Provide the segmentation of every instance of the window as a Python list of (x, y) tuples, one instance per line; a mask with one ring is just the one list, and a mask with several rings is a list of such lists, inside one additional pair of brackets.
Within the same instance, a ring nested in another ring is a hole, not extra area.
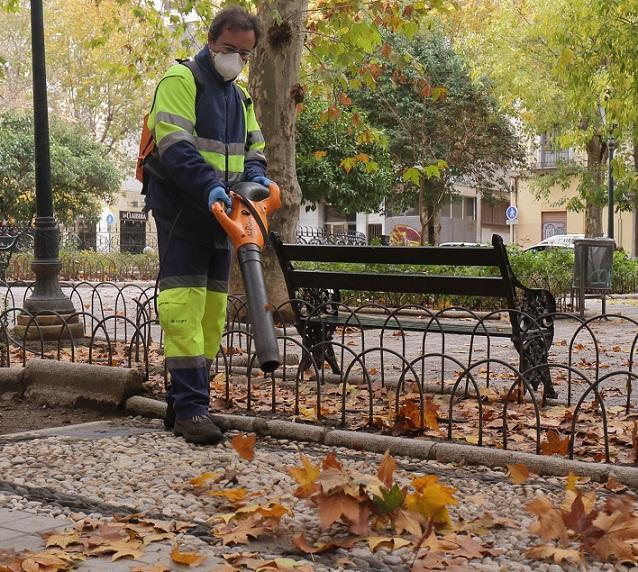
[(498, 200), (489, 203), (486, 201), (482, 201), (481, 205), (482, 215), (482, 223), (487, 224), (506, 225), (506, 220), (505, 211), (509, 205), (508, 201), (502, 200)]
[(368, 241), (372, 240), (381, 236), (382, 234), (382, 224), (368, 224), (367, 230), (368, 234)]
[(541, 137), (539, 153), (538, 164), (541, 169), (549, 169), (556, 168), (559, 163), (569, 161), (571, 158), (571, 151), (568, 149), (563, 149), (559, 146), (558, 139), (558, 131), (554, 130), (553, 132), (543, 134)]
[(464, 197), (464, 218), (475, 220), (475, 198), (471, 197)]
[(451, 204), (452, 218), (457, 219), (462, 219), (462, 211), (463, 203), (462, 199), (458, 198), (453, 198)]

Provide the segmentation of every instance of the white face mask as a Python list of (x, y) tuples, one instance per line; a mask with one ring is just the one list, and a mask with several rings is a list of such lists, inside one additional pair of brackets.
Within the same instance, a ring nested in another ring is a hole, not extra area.
[(234, 53), (224, 54), (211, 51), (214, 67), (225, 81), (232, 81), (240, 74), (244, 67), (245, 63), (239, 53)]

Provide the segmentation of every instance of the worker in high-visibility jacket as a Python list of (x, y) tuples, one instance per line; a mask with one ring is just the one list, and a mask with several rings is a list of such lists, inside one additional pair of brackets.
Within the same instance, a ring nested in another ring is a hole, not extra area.
[(250, 58), (260, 36), (260, 27), (258, 19), (241, 8), (229, 8), (218, 13), (210, 26), (207, 45), (189, 62), (173, 65), (158, 83), (148, 121), (157, 148), (162, 172), (150, 178), (146, 198), (146, 210), (152, 210), (157, 226), (160, 258), (158, 309), (159, 320), (164, 332), (165, 353), (170, 379), (167, 400), (176, 417), (165, 419), (166, 426), (191, 443), (217, 444), (224, 437), (209, 415), (209, 369), (218, 352), (225, 321), (230, 260), (229, 240), (211, 213), (212, 204), (219, 201), (230, 207), (229, 187), (236, 182), (251, 181), (269, 185), (266, 175), (265, 143), (249, 95), (234, 82)]

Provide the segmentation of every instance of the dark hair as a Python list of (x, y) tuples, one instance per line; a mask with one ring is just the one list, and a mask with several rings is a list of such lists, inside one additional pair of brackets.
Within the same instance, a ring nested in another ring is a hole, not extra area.
[(255, 45), (257, 45), (261, 35), (261, 25), (259, 19), (255, 16), (251, 14), (241, 7), (231, 7), (221, 10), (215, 17), (210, 26), (208, 35), (209, 40), (215, 42), (226, 28), (232, 29), (251, 30), (255, 33)]

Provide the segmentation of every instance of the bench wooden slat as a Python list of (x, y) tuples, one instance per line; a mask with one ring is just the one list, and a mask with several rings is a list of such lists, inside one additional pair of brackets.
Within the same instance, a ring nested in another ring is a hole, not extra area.
[(505, 337), (510, 338), (512, 334), (511, 324), (483, 322), (485, 328), (481, 325), (476, 327), (477, 322), (473, 320), (463, 321), (456, 320), (452, 321), (441, 319), (437, 322), (428, 317), (421, 318), (407, 317), (403, 315), (397, 316), (400, 326), (395, 318), (388, 320), (388, 316), (364, 316), (360, 314), (352, 315), (344, 313), (336, 316), (324, 315), (311, 317), (310, 322), (329, 324), (339, 326), (349, 326), (355, 328), (360, 327), (364, 329), (381, 329), (387, 320), (386, 330), (393, 331), (401, 329), (405, 331), (427, 332), (436, 333), (442, 332), (449, 334), (469, 335), (473, 333), (480, 336), (488, 334), (494, 337)]
[(382, 292), (442, 294), (502, 297), (507, 297), (507, 289), (501, 277), (444, 276), (405, 274), (395, 274), (351, 273), (326, 271), (296, 270), (292, 276), (293, 283), (295, 288), (323, 288), (327, 289), (377, 291)]
[(283, 244), (283, 251), (288, 261), (366, 263), (387, 264), (438, 265), (483, 266), (499, 266), (498, 252), (493, 248), (478, 247), (375, 247), (328, 245), (309, 245)]

